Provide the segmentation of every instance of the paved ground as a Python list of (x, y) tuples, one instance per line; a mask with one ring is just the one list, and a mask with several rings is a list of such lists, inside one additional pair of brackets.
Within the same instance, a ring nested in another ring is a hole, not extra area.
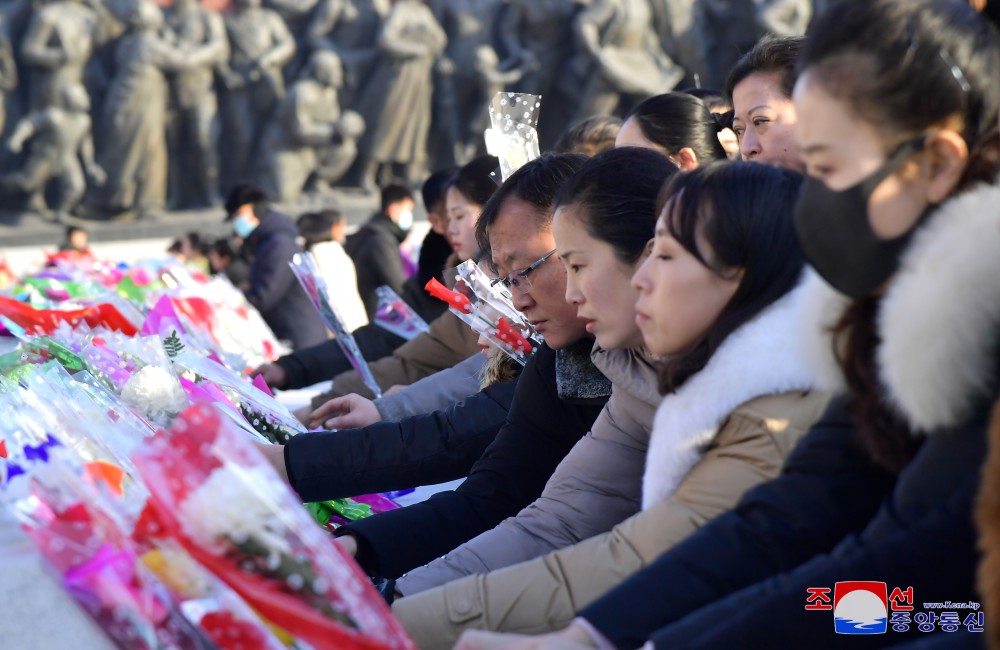
[[(123, 221), (108, 221), (74, 220), (88, 229), (93, 243), (159, 238), (173, 238), (193, 229), (211, 235), (223, 235), (229, 228), (223, 223), (224, 211), (220, 208), (212, 209), (166, 213), (155, 220)], [(47, 221), (35, 214), (4, 211), (0, 210), (0, 249), (11, 247), (56, 245), (61, 241), (66, 225)], [(343, 191), (328, 195), (308, 197), (297, 205), (277, 206), (292, 217), (308, 211), (329, 207), (335, 207), (345, 212), (351, 225), (361, 225), (378, 206), (378, 198), (358, 192)]]

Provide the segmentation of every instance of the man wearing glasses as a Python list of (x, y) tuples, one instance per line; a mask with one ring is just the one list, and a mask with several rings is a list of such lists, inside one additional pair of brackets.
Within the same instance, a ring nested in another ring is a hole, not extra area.
[[(610, 383), (594, 366), (590, 358), (592, 343), (576, 313), (576, 307), (565, 302), (566, 274), (561, 264), (546, 263), (555, 251), (552, 230), (552, 204), (557, 190), (587, 159), (577, 154), (547, 155), (528, 164), (507, 180), (485, 207), (476, 229), (481, 250), (492, 252), (490, 266), (501, 276), (495, 282), (510, 286), (513, 302), (545, 339), (520, 376), (508, 416), (496, 438), (472, 468), (466, 481), (454, 491), (436, 494), (430, 500), (345, 525), (337, 531), (338, 539), (356, 558), (369, 575), (390, 578), (427, 563), (503, 521), (534, 501), (563, 457), (587, 433), (610, 395)], [(394, 587), (391, 580), (385, 590), (391, 599)]]

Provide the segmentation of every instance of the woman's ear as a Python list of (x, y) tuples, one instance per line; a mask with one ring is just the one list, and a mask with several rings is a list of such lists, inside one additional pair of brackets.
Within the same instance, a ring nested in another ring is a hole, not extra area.
[(929, 136), (924, 150), (926, 162), (925, 172), (929, 175), (929, 184), (926, 191), (926, 198), (932, 204), (941, 203), (951, 195), (961, 180), (969, 160), (969, 149), (963, 137), (956, 131), (949, 129), (943, 129)]
[(693, 149), (689, 147), (684, 147), (675, 156), (677, 164), (681, 171), (690, 171), (698, 167), (699, 163), (697, 156)]

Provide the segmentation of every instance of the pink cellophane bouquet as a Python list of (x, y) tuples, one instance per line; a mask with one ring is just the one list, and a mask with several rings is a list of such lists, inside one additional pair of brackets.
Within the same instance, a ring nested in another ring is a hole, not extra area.
[(55, 570), (65, 590), (95, 621), (117, 646), (131, 650), (159, 650), (165, 648), (191, 650), (213, 647), (203, 633), (182, 615), (177, 598), (139, 561), (140, 553), (125, 531), (126, 525), (101, 503), (100, 495), (79, 479), (70, 463), (35, 461), (25, 475), (16, 477), (17, 484), (7, 487), (21, 492), (21, 496), (8, 495), (24, 529), (48, 564)]
[(151, 511), (144, 517), (155, 522), (154, 529), (174, 540), (248, 602), (261, 617), (318, 650), (408, 650), (415, 647), (359, 567), (304, 510), (298, 500), (265, 459), (218, 407), (200, 403), (180, 414), (169, 430), (146, 440), (133, 459), (150, 492)]

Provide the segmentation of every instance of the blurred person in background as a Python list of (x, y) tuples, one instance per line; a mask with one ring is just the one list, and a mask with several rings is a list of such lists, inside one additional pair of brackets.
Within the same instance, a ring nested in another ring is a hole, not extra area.
[(225, 200), (226, 221), (232, 223), (234, 233), (243, 239), (243, 250), (250, 267), (248, 285), (244, 293), (249, 302), (256, 308), (277, 337), (289, 341), (295, 350), (325, 341), (328, 337), (326, 328), (308, 296), (299, 284), (289, 265), (293, 256), (301, 250), (296, 243), (297, 229), (288, 217), (271, 209), (267, 196), (258, 187), (247, 184), (239, 184), (231, 189)]
[(305, 242), (305, 249), (313, 254), (322, 276), (326, 284), (335, 308), (341, 316), (348, 331), (352, 331), (368, 323), (364, 305), (357, 291), (357, 281), (354, 263), (345, 251), (342, 244), (346, 239), (346, 219), (343, 213), (337, 210), (327, 210), (316, 213), (307, 213), (299, 217), (296, 224)]

